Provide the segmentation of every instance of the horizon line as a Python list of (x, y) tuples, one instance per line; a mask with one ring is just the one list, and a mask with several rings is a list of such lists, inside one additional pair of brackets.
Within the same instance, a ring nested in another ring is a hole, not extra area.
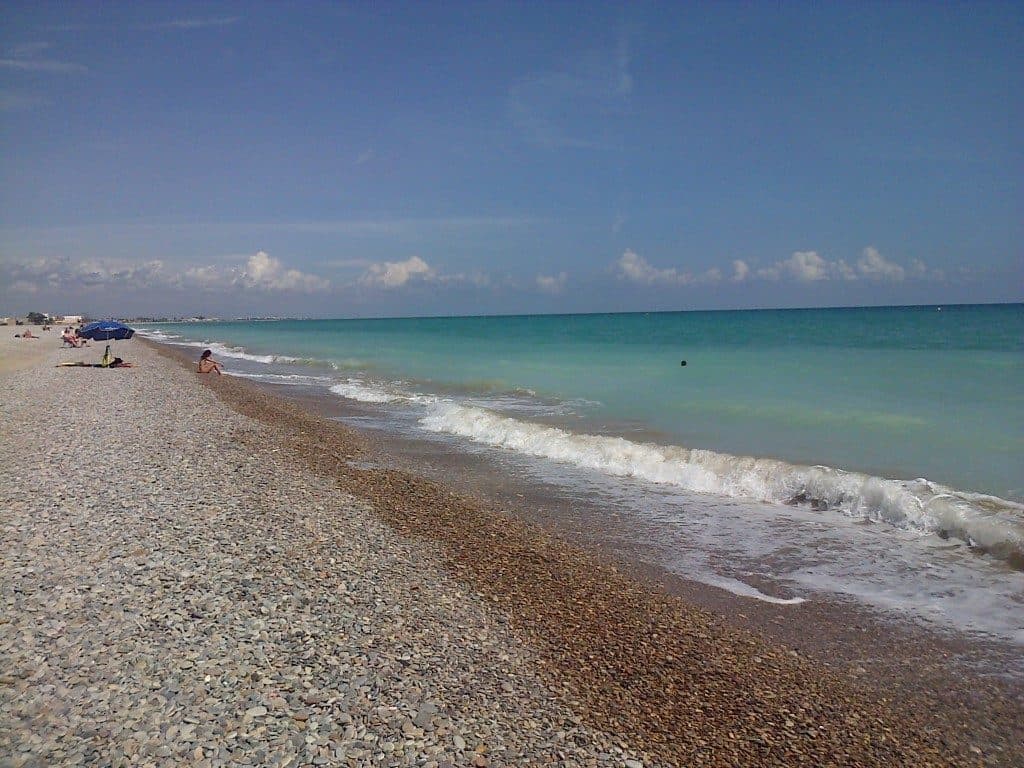
[[(237, 322), (242, 321), (265, 322), (302, 321), (452, 319), (540, 317), (660, 314), (734, 312), (850, 310), (861, 309), (902, 309), (932, 307), (939, 309), (950, 308), (993, 306), (1011, 306), (1024, 305), (1024, 300), (1016, 301), (981, 302), (956, 302), (948, 303), (932, 302), (915, 304), (869, 305), (840, 305), (813, 307), (758, 307), (701, 309), (645, 310), (517, 313), (470, 314), (385, 315), (379, 316), (281, 316), (259, 315), (224, 317), (181, 316), (177, 319), (150, 320), (154, 323), (193, 322)], [(135, 318), (127, 315), (112, 316), (106, 317), (131, 320)]]

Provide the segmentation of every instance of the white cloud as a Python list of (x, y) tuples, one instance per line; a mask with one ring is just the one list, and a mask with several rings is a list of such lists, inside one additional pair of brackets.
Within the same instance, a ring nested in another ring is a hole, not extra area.
[(832, 265), (832, 272), (839, 278), (848, 281), (857, 280), (857, 276), (853, 268), (851, 268), (843, 259), (839, 259)]
[[(460, 284), (467, 284), (479, 287), (485, 287), (491, 284), (490, 275), (480, 271), (452, 273), (440, 273), (419, 256), (413, 256), (403, 261), (376, 263), (369, 263), (367, 269), (358, 280), (359, 284), (387, 289), (395, 289), (419, 282), (426, 282), (443, 285)], [(354, 265), (358, 260), (349, 260)]]
[(774, 264), (757, 270), (756, 275), (762, 279), (772, 281), (791, 279), (800, 282), (812, 282), (827, 279), (831, 272), (831, 265), (815, 251), (799, 251), (793, 253), (790, 257), (778, 261)]
[(651, 265), (642, 257), (628, 248), (617, 262), (620, 277), (634, 282), (652, 285), (686, 285), (693, 281), (692, 274), (681, 272), (674, 268), (659, 269)]
[(282, 292), (316, 293), (330, 287), (327, 280), (298, 270), (285, 268), (281, 261), (262, 251), (248, 257), (243, 266), (214, 264), (191, 266), (178, 275), (173, 276), (171, 281), (177, 285), (182, 285), (204, 291), (230, 290), (234, 289)]
[(109, 286), (126, 290), (149, 288), (179, 289), (184, 287), (206, 291), (237, 289), (250, 289), (271, 292), (290, 292), (313, 293), (330, 287), (327, 280), (293, 269), (286, 269), (280, 261), (261, 251), (247, 258), (245, 266), (197, 265), (185, 267), (177, 271), (169, 270), (161, 260), (138, 262), (122, 259), (98, 259), (94, 258), (74, 260), (67, 256), (38, 258), (22, 262), (6, 262), (0, 265), (0, 281), (36, 286), (37, 291), (40, 287), (89, 289)]
[(926, 265), (919, 259), (912, 260), (910, 270), (883, 257), (875, 247), (867, 246), (852, 267), (844, 259), (828, 260), (815, 251), (794, 252), (789, 258), (778, 261), (772, 265), (758, 269), (755, 274), (759, 278), (772, 281), (789, 278), (799, 282), (811, 282), (827, 280), (855, 281), (861, 279), (895, 282), (903, 281), (907, 276), (920, 279), (927, 278), (943, 280), (942, 274), (937, 271), (929, 271)]
[(870, 279), (880, 280), (903, 281), (906, 272), (903, 267), (887, 260), (872, 246), (868, 246), (863, 251), (856, 265), (860, 274)]
[(619, 277), (637, 283), (650, 285), (679, 286), (695, 284), (716, 283), (722, 279), (722, 273), (719, 268), (714, 267), (696, 275), (673, 268), (659, 269), (651, 265), (647, 261), (632, 250), (627, 249), (616, 263)]
[(568, 274), (563, 271), (556, 275), (544, 275), (538, 274), (536, 277), (536, 285), (540, 291), (554, 295), (561, 293), (564, 289), (567, 282)]
[(388, 289), (397, 288), (405, 285), (412, 280), (431, 280), (435, 275), (434, 271), (420, 256), (413, 256), (403, 261), (378, 263), (372, 264), (359, 281), (366, 285), (374, 285)]
[(295, 291), (307, 293), (317, 292), (327, 287), (327, 280), (293, 269), (286, 269), (279, 260), (270, 256), (266, 252), (260, 251), (249, 258), (245, 268), (239, 276), (238, 282), (247, 287), (270, 291)]
[(53, 287), (70, 286), (87, 287), (111, 284), (123, 284), (129, 287), (147, 287), (166, 284), (168, 277), (161, 261), (136, 262), (120, 259), (85, 259), (74, 261), (65, 257), (41, 257), (21, 262), (6, 262), (0, 266), (0, 276), (8, 279), (13, 283), (31, 284), (38, 288), (47, 285)]
[(234, 275), (220, 267), (212, 265), (187, 268), (182, 276), (182, 282), (202, 290), (213, 290), (219, 288), (225, 288), (230, 285)]
[[(754, 278), (769, 281), (788, 280), (798, 282), (816, 282), (830, 280), (854, 281), (863, 278), (875, 280), (900, 281), (906, 276), (942, 278), (936, 273), (931, 273), (920, 260), (913, 261), (910, 270), (886, 259), (873, 247), (868, 246), (852, 268), (844, 259), (830, 260), (813, 250), (793, 252), (789, 257), (755, 270), (745, 260), (733, 259), (731, 281), (743, 282)], [(658, 269), (631, 250), (627, 250), (615, 264), (620, 277), (637, 283), (652, 285), (682, 285), (716, 283), (723, 279), (722, 271), (716, 267), (696, 275), (673, 268)]]
[(807, 282), (826, 279), (828, 275), (828, 262), (815, 251), (793, 252), (790, 258), (778, 263), (783, 274), (787, 273), (798, 281)]

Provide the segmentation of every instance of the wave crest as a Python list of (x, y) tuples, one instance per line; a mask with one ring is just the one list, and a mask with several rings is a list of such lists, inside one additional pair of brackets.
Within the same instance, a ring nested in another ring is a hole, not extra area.
[(904, 481), (881, 478), (824, 466), (801, 466), (774, 459), (736, 456), (707, 450), (633, 442), (620, 437), (580, 434), (499, 415), (481, 408), (439, 402), (419, 422), (427, 430), (469, 438), (476, 442), (562, 462), (611, 474), (678, 486), (687, 490), (776, 503), (805, 505), (817, 509), (834, 509), (852, 517), (890, 524), (902, 528), (958, 539), (1024, 569), (1024, 505), (981, 494), (963, 493), (922, 479)]

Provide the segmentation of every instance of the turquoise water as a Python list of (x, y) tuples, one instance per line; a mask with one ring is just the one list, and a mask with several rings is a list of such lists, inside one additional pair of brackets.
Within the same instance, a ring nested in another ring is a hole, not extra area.
[(945, 628), (980, 632), (1024, 647), (1024, 305), (364, 320), (310, 320), (165, 324), (138, 330), (154, 339), (195, 349), (209, 346), (231, 374), (285, 386), (344, 406), (340, 412), (358, 426), (383, 429), (433, 451), (475, 456), (505, 484), (565, 502), (588, 527), (607, 531), (622, 552), (741, 597), (789, 605), (827, 593)]
[(542, 401), (572, 403), (581, 425), (604, 434), (641, 433), (646, 440), (743, 456), (769, 457), (800, 464), (817, 464), (889, 478), (923, 478), (956, 488), (1021, 501), (1024, 491), (1024, 305), (933, 307), (364, 320), (331, 320), (162, 325), (161, 331), (219, 343), (254, 356), (275, 355), (326, 361), (361, 378), (368, 390), (402, 380), (409, 391), (432, 394), (532, 393)]

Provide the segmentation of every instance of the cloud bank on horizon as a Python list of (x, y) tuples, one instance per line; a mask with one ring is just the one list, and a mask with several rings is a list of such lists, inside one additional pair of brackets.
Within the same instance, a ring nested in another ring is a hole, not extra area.
[(571, 7), (480, 6), (469, 19), (457, 9), (400, 7), (401, 25), (369, 9), (238, 7), (184, 2), (176, 6), (23, 6), (11, 9), (0, 32), (0, 102), (7, 152), (0, 157), (0, 314), (49, 308), (94, 313), (372, 315), (603, 311), (817, 305), (1020, 301), (1024, 295), (1024, 216), (1020, 207), (1024, 152), (1014, 128), (1024, 116), (1014, 71), (1024, 55), (1024, 13), (1010, 4), (935, 9), (920, 6), (747, 8), (611, 5), (580, 15)]
[[(398, 262), (347, 261), (334, 266), (358, 268), (361, 272), (340, 281), (294, 269), (262, 250), (246, 257), (227, 257), (230, 261), (175, 268), (158, 259), (140, 263), (129, 260), (58, 257), (19, 262), (0, 259), (0, 278), (14, 292), (32, 296), (71, 289), (78, 292), (115, 289), (135, 292), (148, 289), (214, 294), (280, 295), (349, 294), (358, 291), (397, 292), (427, 285), (437, 287), (459, 284), (492, 291), (500, 281), (486, 272), (443, 274), (417, 255)], [(613, 272), (619, 280), (640, 285), (674, 288), (732, 282), (789, 280), (804, 283), (833, 280), (846, 281), (868, 280), (898, 283), (907, 280), (945, 282), (945, 275), (914, 259), (907, 268), (885, 258), (873, 246), (866, 247), (852, 266), (842, 259), (828, 260), (814, 251), (798, 251), (765, 267), (752, 267), (742, 260), (733, 260), (731, 278), (716, 266), (696, 274), (676, 266), (657, 268), (630, 248), (598, 274)], [(560, 295), (571, 287), (567, 271), (536, 275), (533, 287), (538, 293)]]

